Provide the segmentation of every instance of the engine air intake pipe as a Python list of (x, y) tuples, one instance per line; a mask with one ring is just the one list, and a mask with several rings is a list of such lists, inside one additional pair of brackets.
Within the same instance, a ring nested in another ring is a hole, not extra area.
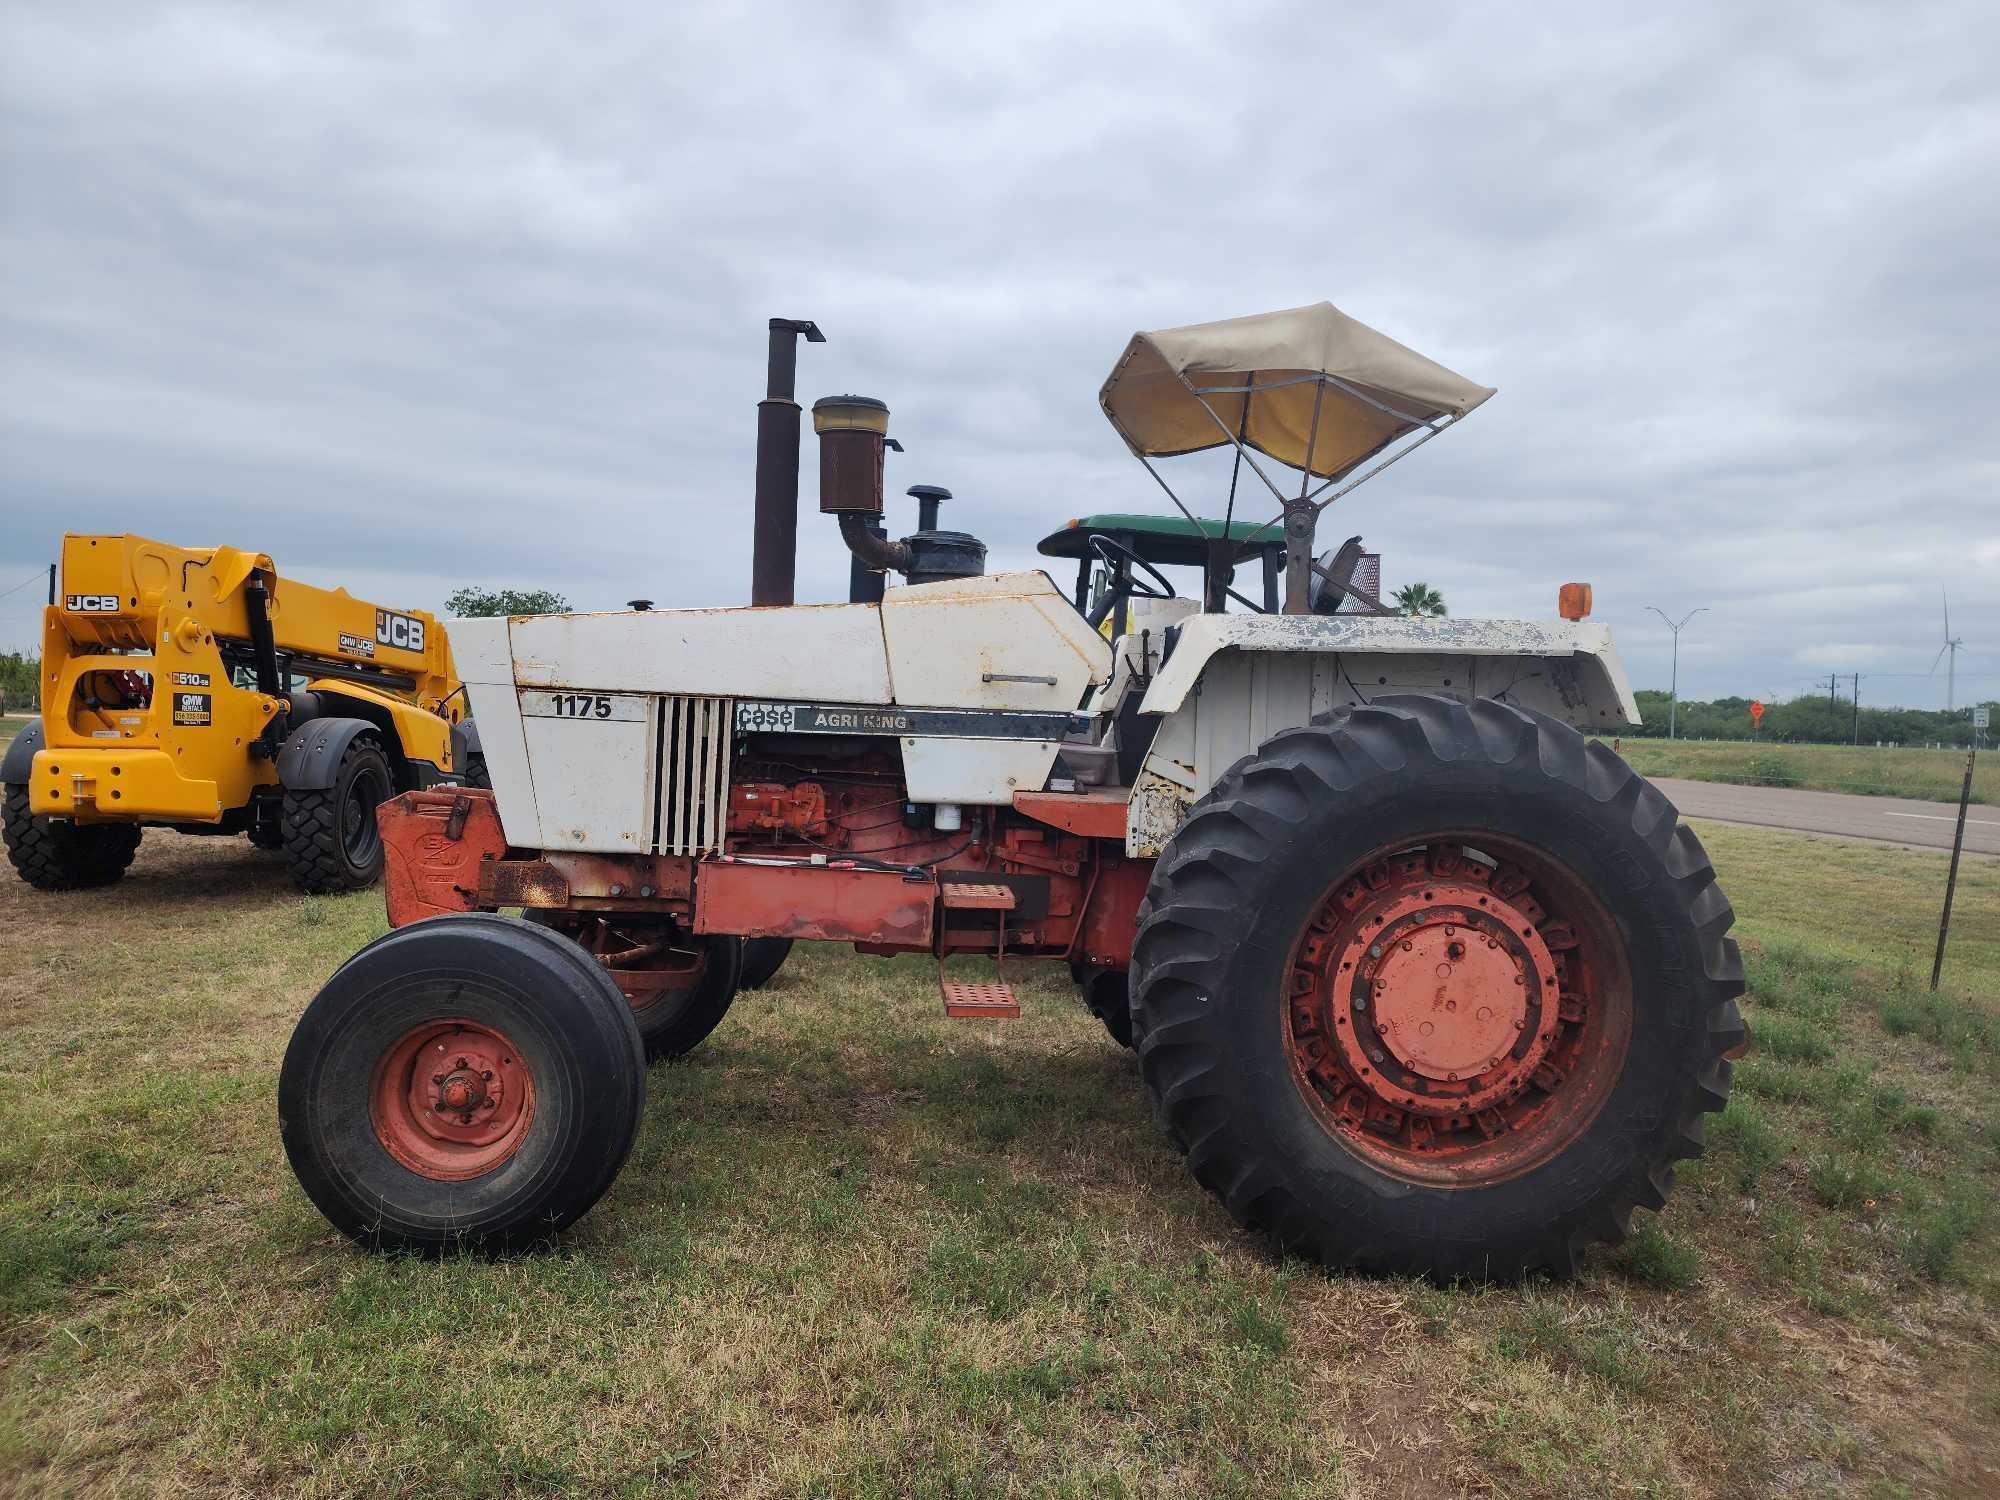
[[(843, 395), (820, 399), (813, 406), (813, 425), (820, 444), (820, 510), (838, 516), (842, 540), (865, 570), (899, 572), (915, 583), (978, 575), (985, 569), (985, 547), (968, 534), (924, 529), (899, 541), (891, 541), (876, 525), (884, 510), (884, 449), (901, 446), (887, 436), (889, 411), (885, 403), (865, 396)], [(920, 516), (934, 520), (937, 501), (949, 493), (937, 487), (921, 486)]]
[(838, 515), (841, 538), (863, 567), (874, 572), (906, 570), (912, 560), (908, 544), (888, 539), (875, 525), (884, 512), (884, 471), (889, 410), (884, 402), (866, 396), (844, 395), (821, 398), (812, 407), (813, 427), (819, 442), (820, 485), (819, 500), (821, 512)]

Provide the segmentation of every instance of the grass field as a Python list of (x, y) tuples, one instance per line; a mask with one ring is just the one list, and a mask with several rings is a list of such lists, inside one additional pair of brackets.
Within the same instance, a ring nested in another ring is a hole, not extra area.
[[(1962, 788), (1966, 751), (1850, 746), (1624, 738), (1619, 745), (1629, 762), (1644, 775), (1909, 798), (1956, 803)], [(1983, 751), (1976, 761), (1972, 800), (1984, 804), (2000, 803), (2000, 751)]]
[(131, 878), (108, 892), (56, 899), (0, 882), (0, 1490), (43, 1493), (769, 1495), (1961, 1495), (2000, 1487), (2000, 1106), (2000, 860), (1967, 862), (1946, 999), (1922, 992), (1944, 859), (1927, 852), (1705, 826), (1750, 952), (1757, 1047), (1668, 1212), (1575, 1281), (1465, 1290), (1327, 1274), (1277, 1258), (1197, 1189), (1150, 1120), (1130, 1057), (1108, 1041), (1053, 966), (1028, 981), (1018, 1023), (943, 1021), (927, 965), (804, 949), (685, 1063), (656, 1069), (640, 1146), (606, 1201), (553, 1250), (508, 1259), (390, 1260), (361, 1253), (330, 1232), (291, 1181), (275, 1134), (274, 1073), (292, 1021), (323, 976), (382, 925), (379, 895), (301, 900), (243, 843), (150, 835)]
[(29, 722), (29, 717), (12, 715), (0, 715), (0, 750), (4, 750), (6, 746)]

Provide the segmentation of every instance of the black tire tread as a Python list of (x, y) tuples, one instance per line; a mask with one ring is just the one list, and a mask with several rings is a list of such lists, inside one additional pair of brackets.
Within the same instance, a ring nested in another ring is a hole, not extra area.
[(294, 885), (305, 894), (333, 894), (362, 888), (374, 881), (357, 879), (345, 858), (339, 826), (343, 779), (347, 766), (362, 753), (383, 754), (380, 741), (374, 734), (360, 734), (349, 744), (331, 787), (284, 789), (280, 840)]
[(0, 807), (0, 841), (4, 841), (8, 858), (24, 881), (38, 890), (56, 892), (103, 887), (119, 880), (130, 866), (142, 839), (142, 829), (138, 824), (114, 823), (80, 825), (58, 823), (31, 813), (27, 786), (9, 783), (4, 787), (4, 807)]
[[(543, 926), (491, 913), (467, 913), (415, 923), (378, 938), (344, 962), (307, 1007), (292, 1035), (280, 1072), (279, 1124), (286, 1152), (301, 1186), (334, 1226), (367, 1247), (437, 1255), (457, 1248), (499, 1250), (548, 1239), (579, 1219), (604, 1195), (630, 1156), (642, 1119), (647, 1085), (644, 1048), (629, 1006), (597, 963), (573, 943)], [(538, 947), (543, 958), (567, 967), (597, 994), (586, 1002), (570, 996), (562, 1000), (564, 1026), (582, 1029), (621, 1063), (590, 1075), (596, 1087), (616, 1093), (613, 1108), (621, 1127), (609, 1151), (579, 1157), (542, 1214), (522, 1223), (471, 1228), (443, 1235), (411, 1232), (385, 1222), (379, 1210), (356, 1199), (347, 1173), (314, 1126), (310, 1106), (320, 1049), (338, 1021), (339, 1006), (327, 996), (339, 978), (359, 961), (403, 946), (417, 949), (443, 935), (447, 924), (451, 938), (473, 937), (515, 949), (514, 970)]]

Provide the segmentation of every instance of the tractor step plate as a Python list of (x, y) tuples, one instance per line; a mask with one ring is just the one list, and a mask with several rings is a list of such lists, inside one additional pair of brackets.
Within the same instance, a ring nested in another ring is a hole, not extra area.
[(959, 1018), (1017, 1018), (1020, 1013), (1020, 1006), (1011, 985), (1005, 982), (989, 983), (970, 982), (941, 979), (940, 986), (947, 1016)]
[(995, 883), (946, 883), (941, 888), (942, 905), (949, 910), (1013, 910), (1017, 904), (1014, 892), (1007, 886)]

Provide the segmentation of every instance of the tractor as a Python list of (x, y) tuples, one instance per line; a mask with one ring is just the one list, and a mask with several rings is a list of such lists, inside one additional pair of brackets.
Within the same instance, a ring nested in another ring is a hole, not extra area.
[[(1006, 964), (1061, 960), (1115, 1041), (1130, 1047), (1162, 1128), (1235, 1220), (1322, 1264), (1453, 1279), (1573, 1272), (1585, 1247), (1626, 1236), (1634, 1208), (1663, 1209), (1677, 1160), (1697, 1154), (1744, 1038), (1732, 913), (1701, 845), (1667, 799), (1589, 731), (1638, 722), (1622, 665), (1583, 585), (1564, 585), (1552, 620), (1397, 618), (1353, 580), (1358, 543), (1314, 555), (1315, 522), (1330, 502), (1467, 416), (1493, 393), (1326, 304), (1133, 336), (1100, 391), (1102, 412), (1180, 515), (1080, 517), (1041, 546), (1079, 569), (1069, 592), (1040, 571), (987, 574), (980, 540), (930, 523), (897, 540), (882, 527), (889, 407), (860, 395), (815, 402), (820, 504), (855, 558), (858, 602), (793, 603), (801, 411), (793, 396), (797, 341), (823, 338), (813, 323), (774, 318), (759, 429), (752, 603), (745, 607), (528, 617), (454, 624), (456, 659), (480, 725), (491, 786), (417, 789), (380, 809), (391, 931), (346, 961), (303, 1012), (281, 1067), (279, 1127), (298, 1181), (334, 1225), (368, 1246), (425, 1251), (534, 1242), (587, 1213), (621, 1170), (639, 1127), (648, 1059), (685, 1054), (716, 1027), (741, 981), (742, 939), (843, 942), (868, 955), (935, 955), (945, 1013), (978, 1021), (1019, 1013)], [(1220, 518), (1195, 514), (1167, 480), (1165, 459), (1226, 448), (1231, 492)], [(1235, 483), (1248, 472), (1279, 502), (1269, 521), (1238, 520)], [(948, 978), (951, 955), (984, 955), (991, 980)]]

